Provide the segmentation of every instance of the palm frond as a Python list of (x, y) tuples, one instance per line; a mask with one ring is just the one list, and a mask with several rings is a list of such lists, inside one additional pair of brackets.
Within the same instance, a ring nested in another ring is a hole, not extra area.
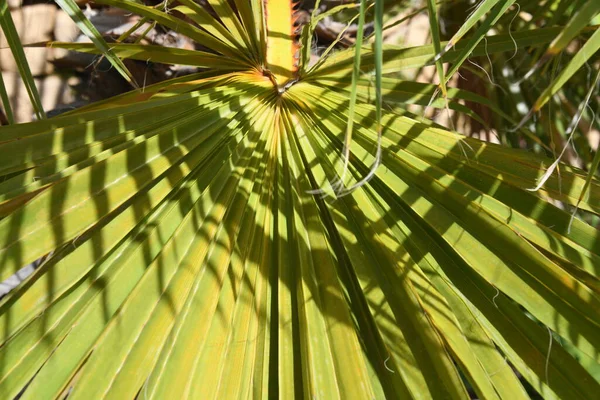
[[(408, 49), (385, 45), (381, 52), (366, 45), (360, 52), (362, 71), (387, 74), (373, 90), (367, 74), (353, 79), (355, 48), (335, 53), (312, 71), (302, 62), (295, 80), (294, 33), (272, 12), (285, 9), (291, 22), (294, 6), (288, 1), (208, 1), (221, 20), (216, 23), (193, 2), (182, 1), (179, 9), (189, 20), (131, 1), (101, 0), (156, 21), (201, 43), (208, 50), (184, 51), (118, 43), (111, 49), (116, 56), (188, 63), (213, 69), (144, 88), (54, 118), (0, 128), (0, 279), (5, 279), (29, 262), (48, 257), (35, 274), (0, 301), (0, 392), (4, 398), (45, 398), (237, 398), (467, 398), (469, 387), (481, 398), (529, 398), (516, 370), (543, 398), (590, 399), (600, 390), (590, 370), (600, 362), (599, 231), (564, 209), (575, 205), (594, 214), (600, 214), (600, 182), (585, 171), (565, 166), (537, 192), (526, 191), (554, 160), (546, 157), (472, 139), (416, 117), (402, 109), (408, 103), (423, 103), (435, 86), (398, 81), (393, 75), (404, 68), (435, 63), (434, 45)], [(490, 36), (486, 47), (461, 40), (441, 60), (460, 62), (463, 48), (474, 54), (507, 52), (549, 44), (563, 28), (553, 27)], [(312, 194), (341, 176), (339, 165), (349, 120), (353, 129), (346, 178), (352, 190), (332, 199)], [(448, 87), (448, 100), (473, 99), (490, 100)], [(65, 48), (101, 53), (88, 45), (60, 44)], [(383, 97), (382, 104), (371, 104), (377, 89)], [(380, 145), (381, 166), (373, 169)]]

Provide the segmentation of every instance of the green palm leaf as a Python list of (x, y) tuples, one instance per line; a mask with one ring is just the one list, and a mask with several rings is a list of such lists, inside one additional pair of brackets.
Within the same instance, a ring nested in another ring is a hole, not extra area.
[[(581, 220), (570, 222), (571, 214), (547, 201), (551, 198), (597, 214), (600, 210), (600, 182), (584, 172), (564, 166), (537, 193), (526, 191), (553, 161), (533, 154), (469, 139), (401, 111), (404, 104), (421, 103), (434, 86), (402, 83), (392, 76), (380, 80), (384, 106), (372, 104), (368, 78), (351, 79), (354, 50), (336, 53), (309, 73), (282, 64), (281, 75), (268, 71), (269, 63), (283, 60), (267, 53), (292, 48), (290, 32), (275, 31), (259, 2), (209, 1), (223, 23), (211, 23), (193, 2), (182, 2), (191, 21), (208, 24), (205, 30), (156, 8), (129, 2), (103, 0), (154, 20), (202, 42), (210, 51), (182, 51), (119, 43), (111, 49), (117, 57), (156, 56), (163, 62), (186, 62), (215, 69), (155, 85), (57, 117), (0, 129), (0, 216), (0, 280), (47, 254), (41, 268), (0, 302), (0, 395), (11, 399), (25, 389), (22, 398), (193, 398), (466, 398), (468, 386), (482, 398), (528, 398), (515, 370), (544, 398), (590, 399), (600, 388), (588, 369), (600, 361), (599, 232)], [(313, 194), (340, 177), (339, 163), (350, 118), (353, 128), (346, 186), (361, 182), (375, 162), (379, 122), (381, 126), (381, 164), (372, 178), (336, 199)], [(433, 62), (433, 46), (411, 49), (383, 47), (383, 73)], [(560, 27), (513, 33), (519, 48), (552, 42)], [(488, 52), (513, 51), (513, 42), (505, 35), (488, 40)], [(360, 65), (368, 71), (375, 66), (376, 52), (365, 47)], [(475, 97), (448, 87), (448, 100)], [(443, 57), (460, 60), (461, 42)], [(65, 48), (93, 51), (90, 46), (64, 44)], [(289, 3), (279, 2), (282, 12), (291, 12)], [(301, 79), (282, 82), (290, 73)], [(278, 37), (277, 46), (264, 38)]]

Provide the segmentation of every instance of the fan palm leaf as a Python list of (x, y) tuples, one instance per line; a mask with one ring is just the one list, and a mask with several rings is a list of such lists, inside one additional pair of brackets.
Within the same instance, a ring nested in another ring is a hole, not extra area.
[[(22, 398), (259, 398), (466, 398), (468, 385), (483, 399), (529, 397), (515, 370), (545, 398), (590, 399), (600, 388), (589, 369), (600, 361), (599, 232), (555, 204), (575, 205), (594, 214), (600, 212), (600, 183), (582, 171), (567, 167), (549, 177), (539, 192), (527, 191), (552, 163), (551, 159), (470, 139), (404, 111), (405, 104), (424, 101), (432, 86), (407, 84), (389, 76), (381, 82), (385, 108), (372, 105), (372, 86), (364, 76), (351, 85), (353, 49), (335, 54), (314, 68), (296, 62), (298, 50), (293, 40), (293, 5), (286, 1), (208, 1), (220, 21), (189, 0), (172, 9), (189, 17), (188, 23), (171, 12), (129, 1), (101, 0), (154, 20), (201, 43), (207, 51), (188, 51), (124, 44), (110, 46), (115, 56), (201, 66), (212, 70), (151, 86), (53, 118), (0, 129), (0, 215), (0, 280), (8, 277), (24, 265), (47, 255), (41, 267), (0, 303), (0, 394), (12, 399), (25, 388)], [(385, 46), (379, 64), (375, 52), (367, 45), (360, 58), (364, 72), (377, 67), (387, 74), (434, 62), (433, 46), (408, 49)], [(499, 52), (551, 43), (561, 28), (548, 28), (488, 38), (487, 49), (477, 43), (472, 52)], [(340, 176), (340, 160), (349, 117), (354, 121), (346, 186), (361, 185), (342, 195), (329, 187)], [(381, 127), (381, 163), (370, 180), (364, 181), (376, 159), (378, 123)], [(447, 62), (463, 58), (460, 41), (441, 58)], [(80, 51), (102, 52), (86, 44), (61, 44)], [(449, 102), (462, 93), (448, 88)], [(350, 91), (358, 93), (350, 114)]]

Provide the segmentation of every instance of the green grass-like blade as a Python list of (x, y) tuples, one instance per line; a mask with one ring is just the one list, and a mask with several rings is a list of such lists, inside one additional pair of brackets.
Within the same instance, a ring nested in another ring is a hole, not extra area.
[(600, 2), (593, 0), (587, 0), (577, 11), (561, 32), (552, 42), (546, 52), (545, 56), (549, 57), (557, 54), (565, 48), (587, 25), (600, 11)]
[[(427, 0), (428, 15), (430, 24), (430, 27), (435, 54), (440, 54), (442, 50), (441, 44), (439, 24), (438, 17), (437, 6), (434, 0)], [(440, 86), (442, 93), (443, 98), (446, 99), (447, 98), (446, 79), (443, 65), (440, 59), (437, 59), (435, 63), (438, 75), (440, 82)]]
[(14, 116), (7, 91), (6, 92), (6, 87), (4, 83), (4, 79), (0, 73), (0, 98), (2, 102), (3, 108), (7, 118), (9, 124), (14, 124)]
[[(600, 165), (600, 149), (597, 149), (593, 159), (586, 177), (585, 184), (578, 198), (577, 203), (575, 206), (576, 210), (589, 189), (592, 182)], [(600, 69), (597, 73), (592, 85), (596, 88), (600, 80)]]
[[(476, 24), (480, 21), (482, 17), (490, 11), (500, 0), (483, 0), (475, 6), (475, 10), (471, 13), (467, 19), (446, 45), (444, 49), (444, 53), (446, 52), (456, 45), (469, 30)], [(442, 56), (439, 52), (437, 56)]]
[(30, 69), (20, 40), (13, 21), (8, 7), (8, 3), (5, 1), (0, 4), (0, 24), (16, 62), (20, 76), (23, 81), (37, 118), (41, 120), (46, 118), (42, 103), (32, 74)]
[(343, 168), (340, 182), (343, 186), (343, 182), (346, 172), (348, 166), (354, 119), (353, 118), (357, 95), (357, 86), (360, 75), (361, 52), (363, 37), (366, 8), (366, 0), (361, 0), (360, 4), (358, 25), (355, 51), (350, 90), (349, 116), (350, 116), (346, 130), (345, 137), (343, 155)]
[(376, 164), (378, 163), (377, 159), (380, 155), (380, 151), (382, 131), (382, 115), (383, 103), (382, 86), (383, 64), (383, 27), (384, 1), (376, 1), (375, 8), (375, 19), (374, 23), (375, 35), (375, 44), (374, 48), (375, 52), (375, 81), (376, 101), (375, 105), (376, 109), (376, 129), (378, 137), (377, 141), (378, 141)]
[(543, 91), (534, 104), (532, 111), (537, 112), (549, 101), (551, 97), (559, 91), (574, 74), (578, 72), (581, 67), (600, 49), (600, 29), (597, 29), (591, 37), (573, 57), (552, 83)]
[(446, 82), (455, 74), (464, 62), (472, 53), (475, 48), (485, 37), (489, 30), (504, 14), (511, 5), (515, 3), (515, 0), (501, 0), (500, 4), (486, 17), (485, 21), (481, 24), (476, 31), (469, 39), (467, 45), (460, 50), (447, 74)]
[(68, 14), (84, 35), (86, 35), (101, 52), (125, 80), (131, 84), (135, 88), (139, 87), (134, 77), (121, 60), (113, 52), (102, 36), (88, 18), (84, 14), (74, 0), (56, 0), (56, 3)]
[[(157, 63), (174, 64), (194, 66), (219, 70), (236, 70), (245, 69), (238, 62), (227, 57), (201, 51), (176, 48), (154, 45), (146, 45), (123, 43), (111, 45), (111, 52), (116, 56), (131, 59)], [(91, 54), (102, 54), (101, 50), (94, 45), (89, 43), (73, 43), (52, 42), (45, 44), (39, 44), (55, 48), (61, 48)]]
[[(498, 52), (514, 51), (515, 45), (519, 49), (526, 47), (543, 45), (550, 42), (561, 29), (559, 27), (520, 31), (509, 34), (502, 34), (487, 37), (487, 44), (479, 43), (473, 50), (471, 56), (475, 57)], [(409, 68), (421, 67), (425, 65), (435, 65), (435, 60), (433, 45), (410, 47), (403, 47), (391, 45), (383, 45), (384, 58), (383, 73), (387, 74), (397, 72)], [(306, 79), (315, 79), (325, 75), (336, 76), (345, 75), (350, 76), (354, 53), (354, 49), (348, 49), (332, 55), (316, 70), (311, 72)], [(364, 71), (373, 70), (375, 66), (373, 48), (363, 46), (361, 65)], [(443, 55), (442, 62), (452, 62), (458, 58), (459, 52), (468, 44), (460, 42), (454, 48)], [(447, 44), (443, 41), (442, 45)]]

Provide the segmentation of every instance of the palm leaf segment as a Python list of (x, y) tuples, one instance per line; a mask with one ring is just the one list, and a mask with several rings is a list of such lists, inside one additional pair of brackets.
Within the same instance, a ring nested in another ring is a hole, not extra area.
[[(574, 205), (585, 183), (585, 175), (565, 167), (537, 193), (525, 191), (552, 161), (468, 139), (412, 117), (400, 107), (409, 102), (428, 102), (427, 87), (384, 79), (384, 101), (395, 110), (383, 112), (382, 164), (371, 181), (335, 201), (308, 193), (336, 178), (348, 114), (348, 89), (353, 52), (341, 52), (307, 74), (305, 65), (295, 72), (291, 32), (271, 22), (283, 10), (291, 15), (289, 2), (209, 1), (220, 22), (189, 0), (174, 8), (202, 27), (134, 2), (102, 0), (155, 20), (197, 40), (212, 51), (176, 52), (147, 46), (115, 45), (117, 55), (211, 67), (210, 71), (163, 83), (53, 119), (5, 128), (1, 130), (0, 187), (0, 272), (2, 280), (27, 263), (52, 253), (40, 269), (1, 303), (0, 392), (3, 398), (15, 397), (27, 384), (24, 399), (52, 398), (69, 393), (69, 398), (239, 398), (276, 396), (322, 398), (465, 398), (467, 384), (482, 398), (528, 398), (513, 368), (546, 398), (590, 399), (600, 388), (591, 374), (598, 361), (600, 310), (598, 272), (600, 245), (598, 231), (576, 219), (568, 231), (570, 215), (542, 199), (549, 196)], [(364, 178), (373, 162), (376, 133), (375, 108), (369, 104), (369, 81), (359, 81), (348, 185)], [(432, 56), (431, 47), (405, 50), (389, 47), (384, 50), (384, 72), (393, 72)], [(600, 190), (595, 180), (580, 207), (598, 213)], [(514, 36), (520, 46), (552, 40), (541, 30)], [(512, 38), (491, 38), (489, 49), (512, 51)], [(373, 65), (373, 54), (366, 48), (362, 65)]]

